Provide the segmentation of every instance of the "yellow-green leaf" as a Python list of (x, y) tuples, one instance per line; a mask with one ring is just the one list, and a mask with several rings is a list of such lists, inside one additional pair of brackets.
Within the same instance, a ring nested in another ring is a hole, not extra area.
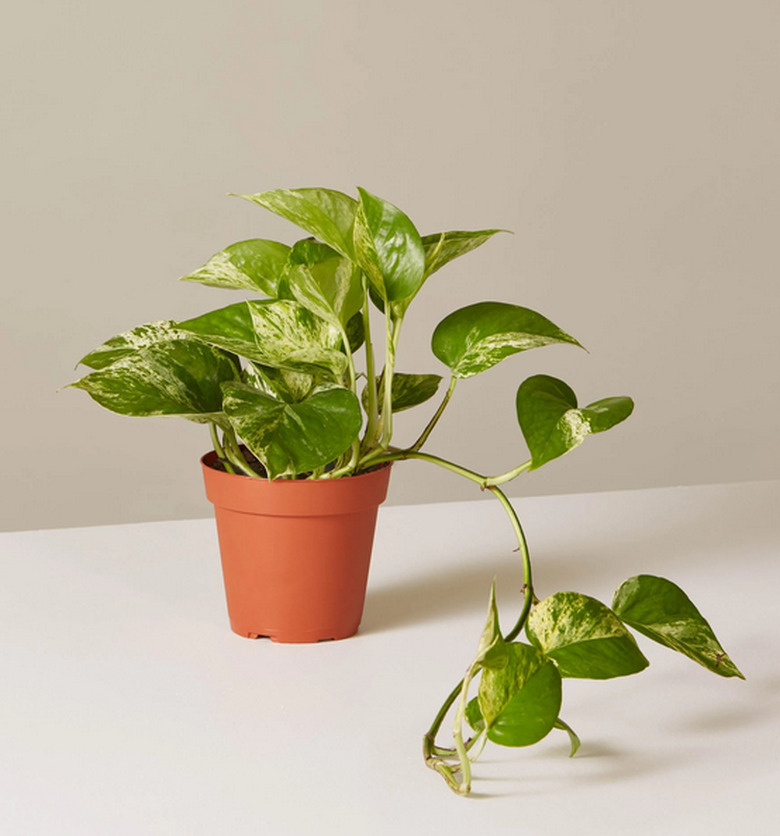
[(667, 579), (649, 575), (639, 575), (624, 582), (616, 592), (613, 601), (613, 609), (620, 619), (639, 632), (659, 643), (683, 654), (720, 676), (745, 678), (723, 649), (709, 624), (682, 589)]
[(543, 600), (532, 609), (526, 627), (527, 637), (545, 656), (555, 661), (562, 676), (578, 678), (605, 679), (637, 673), (650, 664), (639, 649), (634, 639), (617, 616), (605, 605), (593, 598), (574, 592), (559, 592)]
[(464, 378), (478, 374), (492, 367), (508, 356), (527, 350), (556, 343), (579, 344), (574, 338), (564, 332), (549, 320), (532, 310), (508, 303), (494, 302), (482, 302), (459, 309), (450, 314), (436, 326), (432, 339), (432, 350), (436, 357), (451, 369), (455, 377)]

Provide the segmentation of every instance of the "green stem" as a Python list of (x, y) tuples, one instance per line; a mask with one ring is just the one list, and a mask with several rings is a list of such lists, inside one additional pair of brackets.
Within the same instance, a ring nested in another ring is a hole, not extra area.
[(524, 584), (523, 588), (524, 596), (523, 608), (513, 628), (503, 637), (506, 642), (512, 642), (524, 627), (534, 601), (532, 577), (532, 568), (526, 538), (518, 517), (511, 503), (501, 489), (495, 486), (488, 486), (487, 490), (493, 493), (502, 505), (510, 519), (518, 542), (518, 550), (521, 556)]
[(463, 739), (463, 723), (465, 719), (465, 708), (468, 698), (468, 690), (471, 682), (478, 669), (479, 665), (472, 665), (463, 680), (460, 692), (460, 696), (453, 724), (453, 733), (461, 777), (459, 784), (456, 791), (464, 796), (470, 792), (471, 784), (471, 763)]
[(209, 428), (214, 449), (219, 459), (228, 473), (235, 474), (235, 470), (230, 462), (226, 457), (225, 451), (219, 440), (216, 423), (212, 422), (209, 422)]
[[(468, 794), (470, 787), (470, 764), (467, 747), (462, 738), (462, 729), (469, 683), (478, 670), (473, 665), (467, 674), (450, 693), (438, 712), (423, 740), (423, 750), (427, 765), (442, 774), (450, 788), (461, 794)], [(524, 601), (522, 610), (514, 626), (504, 637), (504, 641), (512, 642), (524, 627), (534, 600), (530, 556), (524, 532), (512, 504), (500, 488), (489, 484), (487, 478), (456, 464), (432, 455), (409, 450), (402, 450), (379, 457), (380, 461), (412, 458), (434, 463), (468, 479), (491, 492), (497, 498), (508, 515), (517, 539), (522, 561), (524, 582)], [(435, 745), (435, 739), (448, 712), (460, 696), (459, 704), (456, 714), (454, 735), (455, 750), (441, 749)], [(441, 760), (441, 755), (458, 758), (459, 765), (455, 770)], [(455, 776), (459, 769), (461, 776), (460, 782)]]
[(529, 460), (508, 472), (486, 479), (486, 487), (494, 486), (505, 483), (512, 480), (524, 472), (528, 471), (531, 467), (532, 462)]
[(457, 378), (453, 375), (450, 380), (450, 383), (444, 398), (433, 416), (417, 440), (411, 445), (410, 450), (417, 451), (424, 444), (438, 421), (451, 398), (457, 382)]
[(389, 446), (392, 438), (393, 428), (392, 399), (393, 378), (395, 367), (397, 346), (402, 322), (402, 316), (393, 317), (390, 303), (385, 303), (386, 343), (385, 364), (383, 374), (383, 400), (381, 420), (382, 426), (382, 433), (380, 445), (382, 450), (386, 450)]
[(383, 463), (389, 461), (416, 459), (436, 464), (476, 483), (482, 490), (487, 489), (488, 478), (475, 472), (437, 456), (408, 449), (402, 449), (394, 451), (377, 451), (361, 459), (361, 467)]
[(228, 458), (233, 464), (246, 475), (255, 478), (261, 478), (260, 475), (249, 466), (241, 454), (239, 445), (233, 430), (225, 432), (225, 452)]
[(375, 444), (378, 419), (378, 398), (373, 345), (371, 339), (370, 312), (369, 296), (366, 277), (364, 275), (363, 279), (364, 293), (364, 303), (362, 312), (364, 329), (367, 385), (367, 409), (368, 419), (363, 441), (365, 447)]

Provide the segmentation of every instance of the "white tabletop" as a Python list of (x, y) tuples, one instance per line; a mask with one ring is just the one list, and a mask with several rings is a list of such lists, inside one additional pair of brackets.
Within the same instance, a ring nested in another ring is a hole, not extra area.
[(227, 626), (213, 521), (203, 520), (1, 534), (0, 657), (3, 680), (0, 726), (0, 831), (5, 834), (229, 834), (487, 834), (752, 834), (780, 833), (780, 481), (514, 500), (532, 547), (538, 596), (570, 588), (605, 600), (624, 579), (640, 572), (663, 575), (682, 585), (703, 613), (748, 681), (718, 678), (690, 661), (639, 637), (651, 667), (640, 675), (604, 682), (564, 680), (563, 718), (582, 736), (581, 753), (569, 760), (566, 735), (556, 730), (535, 748), (505, 749), (489, 744), (475, 768), (472, 798), (458, 798), (421, 760), (421, 737), (470, 660), (482, 628), (491, 579), (497, 574), (504, 630), (514, 620), (520, 599), (521, 573), (510, 528), (495, 500), (381, 509), (363, 627), (354, 639), (306, 647), (240, 639)]

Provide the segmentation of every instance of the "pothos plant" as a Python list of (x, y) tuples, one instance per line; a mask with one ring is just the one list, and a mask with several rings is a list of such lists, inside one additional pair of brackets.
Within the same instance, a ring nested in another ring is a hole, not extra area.
[[(458, 382), (482, 373), (511, 355), (552, 344), (581, 345), (543, 315), (513, 303), (482, 300), (446, 315), (432, 332), (432, 353), (450, 371), (445, 393), (411, 445), (393, 444), (393, 414), (429, 401), (443, 382), (439, 374), (396, 371), (398, 345), (407, 310), (428, 279), (449, 262), (479, 247), (502, 230), (450, 231), (421, 236), (407, 215), (390, 203), (360, 188), (357, 198), (327, 188), (271, 191), (240, 196), (294, 223), (310, 235), (291, 246), (262, 238), (243, 241), (227, 247), (183, 280), (260, 295), (184, 321), (152, 321), (106, 341), (79, 361), (92, 370), (75, 383), (101, 405), (117, 413), (134, 416), (173, 415), (206, 424), (223, 469), (252, 478), (329, 480), (348, 477), (390, 462), (416, 458), (454, 472), (494, 495), (504, 508), (514, 532), (524, 572), (523, 605), (512, 629), (502, 635), (493, 593), (476, 655), (462, 681), (451, 691), (424, 737), (424, 760), (460, 795), (470, 792), (472, 762), (487, 740), (510, 747), (537, 743), (556, 727), (570, 734), (572, 755), (580, 741), (560, 716), (563, 678), (605, 679), (636, 673), (649, 664), (626, 627), (685, 654), (720, 676), (742, 676), (686, 594), (669, 580), (647, 575), (630, 578), (616, 591), (611, 608), (588, 596), (566, 590), (539, 600), (534, 593), (530, 558), (522, 526), (501, 486), (570, 452), (592, 434), (608, 430), (632, 414), (630, 397), (609, 397), (580, 408), (575, 392), (563, 381), (540, 373), (521, 382), (515, 397), (516, 415), (531, 458), (500, 474), (487, 477), (422, 449), (452, 398)], [(435, 742), (445, 719), (454, 707), (453, 745), (441, 746)], [(478, 681), (477, 695), (470, 699), (470, 686)]]

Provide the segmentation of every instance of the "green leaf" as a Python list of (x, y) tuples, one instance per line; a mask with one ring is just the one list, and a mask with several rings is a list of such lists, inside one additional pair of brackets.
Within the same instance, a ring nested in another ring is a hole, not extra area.
[(362, 425), (362, 414), (356, 396), (348, 389), (336, 387), (318, 391), (302, 402), (284, 403), (241, 383), (226, 383), (224, 389), (224, 410), (231, 423), (248, 448), (264, 465), (271, 480), (285, 475), (293, 477), (329, 464), (348, 449), (357, 437)]
[(296, 403), (304, 400), (310, 395), (317, 384), (317, 379), (310, 374), (256, 364), (249, 361), (247, 365), (243, 370), (241, 378), (243, 382), (271, 397), (290, 403)]
[(365, 330), (362, 312), (359, 312), (350, 318), (346, 325), (345, 330), (350, 350), (353, 354), (358, 351), (365, 341)]
[(397, 303), (414, 295), (423, 283), (425, 266), (425, 254), (419, 234), (411, 220), (399, 209), (386, 201), (367, 192), (363, 189), (358, 189), (360, 197), (354, 228), (354, 248), (357, 261), (382, 299)]
[(633, 401), (628, 397), (611, 397), (594, 402), (583, 408), (577, 408), (577, 397), (568, 385), (559, 379), (545, 375), (536, 375), (523, 382), (518, 389), (516, 400), (517, 417), (531, 455), (531, 471), (579, 446), (589, 434), (603, 432), (628, 418), (634, 409)]
[(500, 668), (487, 668), (483, 671), (478, 691), (478, 699), (480, 712), (486, 724), (488, 738), (496, 743), (507, 746), (525, 746), (534, 744), (546, 736), (556, 723), (562, 700), (561, 676), (554, 664), (533, 647), (520, 643), (506, 644), (506, 664)]
[(189, 338), (188, 334), (178, 329), (173, 321), (168, 320), (147, 323), (111, 338), (82, 358), (79, 363), (95, 370), (103, 369), (141, 349), (163, 342), (167, 342), (178, 339)]
[[(436, 392), (442, 379), (440, 375), (426, 374), (409, 374), (396, 372), (393, 376), (392, 387), (392, 411), (397, 412), (414, 407), (430, 399)], [(362, 390), (362, 403), (367, 409), (368, 399), (367, 386)], [(384, 396), (384, 380), (379, 387), (379, 399), (381, 403)]]
[(248, 302), (242, 301), (175, 324), (179, 329), (207, 343), (257, 361), (257, 342), (252, 320), (251, 310)]
[(249, 303), (254, 328), (257, 335), (258, 355), (256, 359), (263, 364), (277, 367), (310, 372), (316, 375), (318, 370), (328, 370), (336, 380), (340, 380), (347, 368), (347, 359), (340, 349), (342, 341), (339, 331), (298, 303), (286, 301)]
[(350, 319), (360, 311), (363, 301), (363, 290), (360, 270), (350, 259), (342, 257), (334, 249), (308, 238), (295, 244), (291, 252), (286, 276), (287, 286), (291, 294), (298, 302), (321, 318), (337, 326), (346, 326)]
[(508, 230), (494, 229), (474, 231), (451, 231), (423, 236), (421, 240), (425, 254), (425, 274), (426, 278), (454, 259), (472, 251), (483, 244), (496, 234)]
[(353, 230), (357, 201), (347, 195), (335, 190), (320, 188), (305, 188), (292, 190), (276, 190), (250, 195), (235, 195), (253, 202), (290, 221), (311, 234), (343, 255), (354, 260)]
[(216, 254), (202, 267), (190, 274), (185, 276), (180, 280), (197, 282), (210, 286), (233, 289), (242, 289), (261, 293), (272, 298), (277, 296), (279, 278), (284, 270), (290, 250), (287, 245), (273, 241), (261, 239), (252, 239), (234, 244)]
[(682, 589), (669, 580), (651, 575), (639, 575), (626, 580), (616, 592), (613, 601), (613, 611), (628, 625), (657, 642), (681, 653), (702, 665), (709, 670), (724, 677), (744, 677), (723, 649), (710, 626)]
[(454, 375), (461, 378), (473, 376), (490, 368), (506, 357), (522, 351), (555, 343), (567, 343), (579, 346), (578, 342), (543, 316), (529, 309), (512, 304), (497, 302), (481, 302), (458, 310), (450, 314), (437, 325), (432, 338), (432, 349), (435, 356), (451, 369)]
[(508, 659), (506, 647), (500, 628), (495, 593), (496, 584), (494, 579), (491, 588), (486, 622), (480, 637), (476, 655), (471, 667), (474, 668), (479, 667), (501, 669), (507, 665)]
[(485, 721), (481, 713), (479, 706), (478, 697), (474, 697), (467, 703), (465, 711), (465, 718), (470, 727), (476, 732), (481, 732), (485, 727)]
[(238, 303), (180, 323), (178, 327), (213, 345), (229, 350), (260, 364), (321, 375), (324, 370), (338, 380), (346, 372), (347, 357), (339, 350), (342, 342), (339, 331), (296, 302), (284, 300), (262, 300)]
[(178, 416), (197, 421), (213, 420), (222, 423), (222, 382), (238, 380), (239, 370), (234, 358), (225, 352), (194, 339), (183, 339), (159, 343), (138, 350), (102, 369), (94, 371), (70, 386), (84, 390), (100, 405), (116, 413), (131, 416)]
[(562, 720), (559, 717), (555, 724), (554, 728), (565, 731), (568, 734), (570, 742), (570, 753), (569, 757), (574, 757), (580, 747), (581, 743), (580, 739), (574, 730)]
[(562, 676), (577, 678), (605, 679), (637, 673), (650, 664), (639, 649), (633, 637), (613, 612), (596, 599), (574, 592), (559, 592), (543, 600), (532, 609), (526, 627), (526, 633), (530, 641), (547, 657), (555, 661)]

